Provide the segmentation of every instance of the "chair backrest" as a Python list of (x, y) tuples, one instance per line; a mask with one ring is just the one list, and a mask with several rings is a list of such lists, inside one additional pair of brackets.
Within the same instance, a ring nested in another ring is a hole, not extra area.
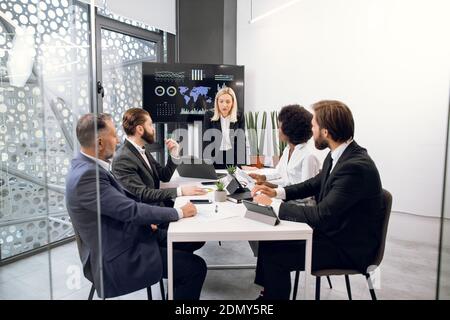
[(392, 196), (390, 192), (384, 189), (383, 190), (383, 206), (384, 219), (382, 229), (382, 233), (380, 247), (379, 247), (377, 255), (373, 264), (374, 265), (379, 266), (383, 258), (384, 254), (388, 227), (392, 204)]

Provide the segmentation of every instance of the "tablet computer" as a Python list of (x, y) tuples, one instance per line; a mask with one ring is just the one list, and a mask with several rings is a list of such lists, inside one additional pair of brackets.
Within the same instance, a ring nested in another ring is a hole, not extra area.
[(241, 200), (247, 209), (245, 216), (247, 218), (265, 223), (272, 225), (277, 225), (281, 222), (271, 206), (267, 206), (261, 205), (255, 202), (245, 200)]

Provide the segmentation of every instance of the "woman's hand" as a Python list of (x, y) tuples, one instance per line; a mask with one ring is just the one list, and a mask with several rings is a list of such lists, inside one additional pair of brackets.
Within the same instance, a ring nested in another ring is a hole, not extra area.
[(254, 173), (250, 173), (248, 174), (251, 178), (255, 179), (257, 184), (261, 184), (266, 181), (266, 176), (264, 175)]

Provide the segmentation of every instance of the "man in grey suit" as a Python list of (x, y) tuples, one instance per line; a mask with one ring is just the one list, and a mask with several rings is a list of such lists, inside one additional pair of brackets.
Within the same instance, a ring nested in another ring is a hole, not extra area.
[[(193, 216), (197, 213), (196, 208), (191, 202), (179, 209), (153, 206), (143, 203), (122, 187), (109, 170), (109, 161), (113, 157), (118, 140), (112, 118), (106, 114), (86, 114), (79, 119), (76, 130), (77, 137), (82, 150), (72, 160), (71, 167), (66, 179), (66, 204), (74, 229), (79, 235), (81, 241), (80, 254), (84, 273), (93, 283), (100, 297), (108, 298), (125, 294), (147, 287), (157, 282), (163, 277), (167, 277), (167, 263), (166, 234), (162, 232), (155, 225)], [(199, 299), (201, 290), (206, 274), (206, 265), (203, 259), (189, 252), (174, 250), (174, 299)]]
[(169, 138), (165, 142), (170, 154), (167, 163), (164, 167), (159, 164), (150, 153), (148, 145), (154, 143), (154, 129), (151, 118), (148, 112), (140, 108), (131, 108), (124, 113), (122, 123), (123, 129), (127, 136), (123, 144), (117, 152), (113, 160), (112, 169), (115, 175), (121, 182), (124, 187), (131, 192), (143, 202), (154, 204), (163, 202), (167, 206), (174, 197), (182, 196), (202, 195), (206, 193), (202, 188), (195, 186), (183, 186), (176, 188), (160, 189), (160, 181), (169, 182), (177, 166), (173, 159), (179, 159), (179, 146), (177, 142)]

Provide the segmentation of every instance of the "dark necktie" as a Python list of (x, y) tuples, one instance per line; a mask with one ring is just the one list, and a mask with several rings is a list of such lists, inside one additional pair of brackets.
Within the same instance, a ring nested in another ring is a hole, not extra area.
[(329, 166), (325, 169), (327, 170), (326, 173), (325, 179), (324, 179), (322, 184), (321, 185), (321, 189), (319, 195), (319, 202), (323, 199), (325, 190), (325, 187), (330, 174), (333, 163), (333, 158), (330, 157), (330, 159)]
[(325, 180), (326, 181), (327, 181), (330, 175), (331, 171), (333, 167), (333, 158), (331, 157), (330, 163), (327, 173)]

